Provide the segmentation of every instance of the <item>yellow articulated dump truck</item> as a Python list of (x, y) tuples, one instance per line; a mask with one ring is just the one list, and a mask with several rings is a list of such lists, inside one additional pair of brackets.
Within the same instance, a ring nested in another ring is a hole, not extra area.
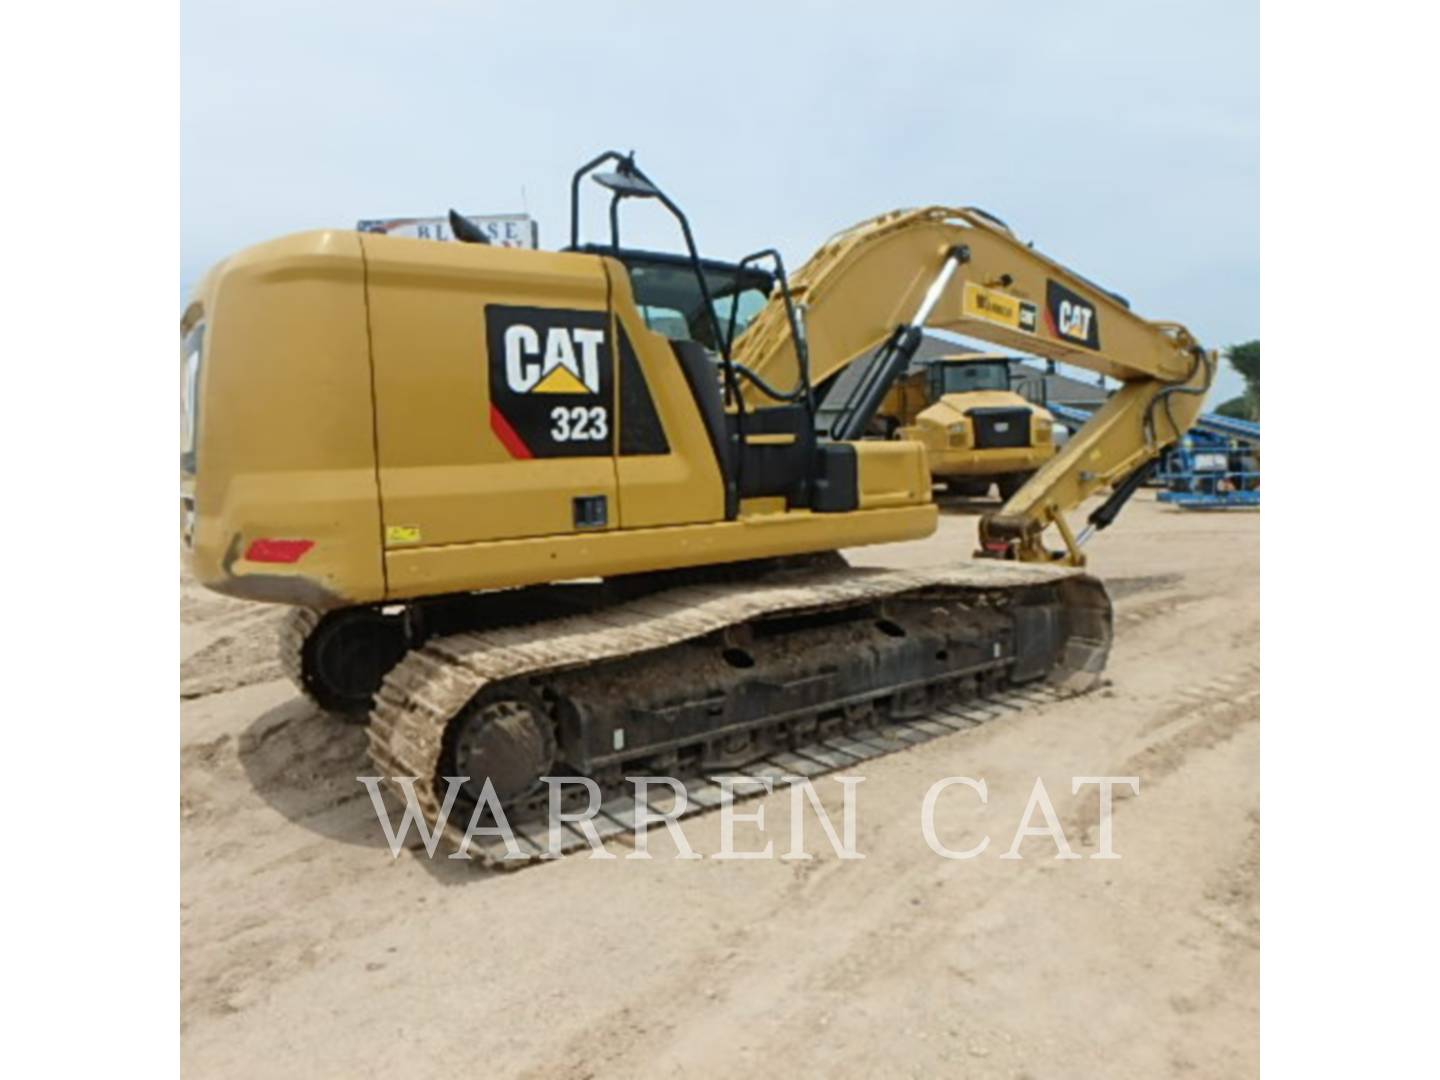
[(1002, 500), (1008, 500), (1055, 452), (1052, 414), (1013, 391), (1009, 357), (998, 354), (970, 354), (938, 357), (899, 379), (880, 408), (885, 428), (894, 437), (916, 441), (925, 445), (931, 476), (955, 494), (971, 497), (986, 496), (994, 483)]

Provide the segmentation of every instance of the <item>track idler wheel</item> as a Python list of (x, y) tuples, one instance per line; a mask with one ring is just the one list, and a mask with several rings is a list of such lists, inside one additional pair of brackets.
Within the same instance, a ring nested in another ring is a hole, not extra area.
[(538, 704), (515, 697), (493, 697), (472, 702), (453, 722), (449, 775), (469, 777), (462, 790), (477, 803), (488, 778), (501, 807), (509, 807), (540, 790), (542, 777), (547, 774), (555, 760), (556, 742), (553, 723)]
[(402, 659), (408, 648), (404, 619), (399, 616), (386, 616), (377, 611), (362, 609), (336, 612), (324, 617), (306, 639), (303, 647), (301, 672), (304, 689), (321, 708), (363, 722), (373, 705), (373, 699), (386, 673)]

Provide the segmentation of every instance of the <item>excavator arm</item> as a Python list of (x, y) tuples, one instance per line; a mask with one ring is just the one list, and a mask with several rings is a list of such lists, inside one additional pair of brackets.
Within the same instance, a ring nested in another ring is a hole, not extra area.
[[(891, 383), (903, 372), (920, 341), (921, 327), (943, 329), (1105, 374), (1124, 383), (1096, 415), (999, 510), (980, 522), (982, 554), (1084, 565), (1081, 547), (1089, 529), (1077, 536), (1064, 515), (1107, 486), (1115, 493), (1090, 519), (1090, 530), (1106, 526), (1164, 448), (1176, 442), (1198, 417), (1217, 362), (1181, 324), (1143, 320), (1119, 297), (1019, 241), (1004, 223), (980, 210), (933, 207), (883, 214), (832, 237), (789, 281), (798, 319), (800, 351), (783, 300), (776, 296), (735, 343), (733, 353), (739, 371), (753, 374), (740, 391), (750, 405), (765, 400), (761, 388), (796, 384), (806, 363), (811, 385), (821, 386), (847, 366), (876, 355), (831, 429), (832, 438), (857, 438)], [(1054, 524), (1066, 549), (1052, 554), (1042, 536)]]

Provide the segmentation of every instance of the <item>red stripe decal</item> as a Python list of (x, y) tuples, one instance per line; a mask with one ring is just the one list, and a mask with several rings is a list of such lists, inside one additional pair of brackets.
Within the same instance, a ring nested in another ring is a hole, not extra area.
[(519, 459), (531, 459), (533, 455), (529, 448), (496, 406), (492, 403), (490, 409), (490, 418), (491, 428), (512, 457)]
[(1061, 336), (1054, 322), (1050, 309), (1047, 305), (1044, 311), (1046, 325), (1053, 337), (1060, 338)]

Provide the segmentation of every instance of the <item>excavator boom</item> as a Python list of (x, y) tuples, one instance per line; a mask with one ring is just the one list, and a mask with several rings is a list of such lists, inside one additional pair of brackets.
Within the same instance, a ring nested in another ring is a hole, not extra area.
[[(1022, 242), (999, 220), (977, 209), (934, 207), (882, 214), (834, 236), (791, 278), (791, 294), (802, 314), (811, 381), (818, 386), (880, 349), (872, 368), (841, 415), (832, 434), (855, 438), (894, 377), (899, 376), (918, 342), (921, 327), (947, 330), (1120, 379), (1124, 386), (1000, 511), (981, 520), (981, 535), (986, 552), (1042, 562), (1052, 558), (1041, 537), (1054, 524), (1066, 542), (1065, 561), (1082, 566), (1084, 556), (1064, 514), (1101, 489), (1117, 485), (1182, 436), (1199, 414), (1216, 362), (1182, 325), (1141, 319), (1124, 300)], [(735, 361), (770, 384), (786, 385), (800, 368), (784, 305), (774, 298), (734, 346)], [(757, 401), (760, 394), (751, 383), (746, 396)]]

